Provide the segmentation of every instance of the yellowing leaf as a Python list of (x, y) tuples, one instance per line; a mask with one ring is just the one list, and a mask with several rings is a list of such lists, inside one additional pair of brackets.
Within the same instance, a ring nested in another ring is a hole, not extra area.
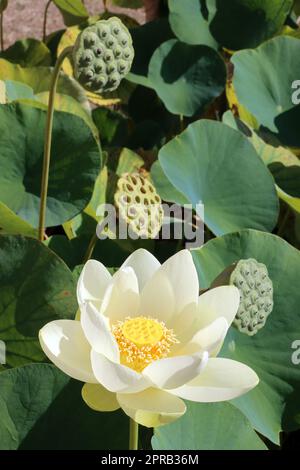
[(233, 82), (230, 80), (228, 80), (226, 86), (226, 94), (230, 109), (234, 114), (235, 116), (237, 113), (241, 120), (242, 120), (251, 126), (252, 128), (257, 129), (259, 126), (257, 121), (253, 115), (242, 105), (239, 103), (234, 89)]

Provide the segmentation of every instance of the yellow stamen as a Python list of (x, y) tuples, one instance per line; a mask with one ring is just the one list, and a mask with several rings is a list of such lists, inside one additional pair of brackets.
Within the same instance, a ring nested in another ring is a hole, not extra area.
[(120, 349), (121, 363), (137, 371), (142, 371), (148, 365), (154, 361), (168, 356), (172, 344), (179, 343), (172, 330), (166, 328), (165, 324), (154, 319), (140, 316), (135, 318), (127, 317), (124, 322), (119, 322), (115, 325), (113, 325), (112, 330)]

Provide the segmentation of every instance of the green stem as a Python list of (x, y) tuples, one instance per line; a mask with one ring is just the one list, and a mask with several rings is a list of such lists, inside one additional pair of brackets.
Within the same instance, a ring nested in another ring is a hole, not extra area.
[(47, 16), (49, 8), (52, 2), (52, 0), (48, 0), (48, 1), (45, 8), (44, 13), (43, 31), (43, 42), (45, 42), (47, 35)]
[(139, 425), (134, 420), (130, 419), (130, 431), (129, 446), (129, 450), (138, 450), (138, 441)]
[(183, 132), (185, 128), (184, 121), (184, 117), (181, 113), (179, 117), (180, 123), (180, 133), (182, 133)]
[(0, 16), (0, 47), (2, 52), (4, 49), (4, 35), (3, 26), (4, 20), (3, 22), (4, 16), (3, 11)]
[(97, 234), (96, 232), (91, 239), (85, 255), (84, 257), (83, 264), (84, 264), (92, 257), (93, 253), (94, 250), (98, 239)]
[(60, 70), (64, 60), (69, 55), (73, 48), (68, 46), (61, 54), (57, 60), (53, 73), (49, 95), (49, 99), (48, 108), (46, 130), (45, 134), (44, 155), (42, 176), (41, 193), (40, 205), (39, 224), (39, 240), (43, 242), (45, 229), (46, 207), (48, 189), (49, 175), (51, 149), (52, 134), (55, 98), (55, 97)]

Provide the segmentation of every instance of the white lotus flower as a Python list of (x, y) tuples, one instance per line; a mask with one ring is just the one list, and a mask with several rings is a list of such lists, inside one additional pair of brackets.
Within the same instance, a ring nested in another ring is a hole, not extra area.
[(99, 261), (89, 260), (83, 269), (78, 284), (77, 292), (81, 315), (80, 321), (72, 320), (60, 320), (49, 323), (40, 330), (40, 340), (43, 350), (53, 363), (69, 376), (84, 382), (82, 393), (83, 399), (92, 409), (100, 411), (112, 411), (121, 407), (128, 416), (144, 426), (153, 427), (168, 423), (182, 416), (187, 409), (183, 399), (199, 402), (214, 402), (230, 400), (247, 392), (258, 384), (258, 378), (254, 371), (244, 364), (228, 359), (215, 357), (220, 350), (227, 331), (235, 316), (239, 305), (239, 290), (233, 286), (218, 287), (199, 296), (198, 278), (191, 254), (186, 250), (179, 252), (162, 265), (146, 250), (140, 249), (133, 253), (112, 277), (108, 271)]

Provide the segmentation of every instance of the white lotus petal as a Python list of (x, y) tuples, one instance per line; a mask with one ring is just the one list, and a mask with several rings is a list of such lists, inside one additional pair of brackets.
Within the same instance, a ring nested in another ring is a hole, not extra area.
[(111, 323), (124, 320), (127, 316), (136, 316), (139, 304), (138, 282), (135, 274), (132, 268), (128, 267), (119, 270), (113, 277), (105, 293), (100, 312), (110, 319)]
[(77, 296), (79, 305), (87, 301), (93, 301), (97, 302), (101, 301), (104, 295), (105, 291), (109, 284), (111, 280), (111, 276), (110, 274), (103, 264), (95, 260), (89, 260), (83, 268), (78, 281), (77, 286)]
[(198, 319), (199, 317), (198, 302), (196, 303), (192, 303), (188, 305), (178, 314), (172, 317), (168, 323), (168, 327), (172, 329), (180, 343), (177, 347), (181, 348), (183, 344), (190, 340), (193, 336), (198, 330)]
[(201, 329), (185, 344), (180, 348), (177, 349), (177, 354), (194, 354), (200, 351), (208, 351), (210, 357), (218, 354), (222, 346), (227, 332), (229, 327), (226, 319), (222, 317), (218, 318), (209, 325)]
[(176, 311), (179, 312), (185, 308), (189, 303), (198, 303), (199, 287), (197, 272), (191, 254), (188, 250), (182, 250), (170, 258), (162, 265), (160, 269), (168, 278), (172, 285), (175, 296)]
[(97, 382), (92, 370), (90, 358), (90, 346), (84, 335), (80, 322), (73, 320), (56, 320), (45, 325), (39, 332), (39, 341), (44, 352), (48, 357), (58, 368), (71, 377), (84, 382), (95, 383)]
[(186, 406), (182, 400), (164, 391), (151, 388), (139, 393), (131, 394), (117, 394), (117, 399), (124, 412), (131, 418), (138, 423), (146, 427), (156, 427), (170, 423), (181, 417), (186, 412)]
[(240, 297), (239, 290), (234, 286), (222, 286), (210, 290), (201, 295), (198, 302), (199, 314), (199, 326), (204, 327), (212, 323), (216, 319), (220, 317), (225, 317), (229, 325), (230, 326), (239, 308)]
[(85, 402), (89, 407), (95, 411), (108, 412), (114, 411), (120, 408), (120, 406), (116, 398), (116, 394), (111, 392), (110, 392), (99, 384), (92, 384), (86, 383), (82, 389), (82, 397)]
[(246, 393), (255, 387), (259, 381), (257, 374), (249, 367), (239, 362), (224, 358), (210, 358), (206, 367), (201, 374), (190, 382), (183, 386), (169, 391), (180, 398), (198, 402), (212, 402), (227, 401), (237, 397)]
[(179, 387), (190, 381), (194, 378), (199, 375), (206, 365), (208, 360), (208, 354), (206, 351), (197, 355), (187, 356), (179, 356), (166, 358), (153, 362), (143, 370), (143, 375), (151, 380), (154, 385), (160, 388), (166, 389), (170, 389)]
[(103, 355), (93, 351), (91, 353), (91, 359), (93, 371), (98, 381), (107, 389), (112, 392), (133, 393), (146, 389), (149, 385), (149, 381), (139, 373), (123, 365), (111, 361)]
[(145, 286), (140, 296), (140, 300), (139, 315), (149, 316), (160, 321), (167, 322), (170, 317), (174, 314), (175, 306), (175, 298), (172, 286), (165, 274), (158, 270)]
[(134, 271), (137, 277), (139, 286), (139, 290), (141, 291), (146, 283), (154, 274), (158, 270), (160, 266), (159, 262), (151, 253), (144, 249), (138, 249), (128, 257), (124, 263), (121, 268), (127, 267), (131, 267)]
[(119, 362), (119, 349), (115, 338), (110, 330), (109, 319), (103, 315), (90, 303), (87, 303), (81, 306), (81, 322), (82, 328), (87, 340), (95, 351), (104, 355), (113, 361)]

